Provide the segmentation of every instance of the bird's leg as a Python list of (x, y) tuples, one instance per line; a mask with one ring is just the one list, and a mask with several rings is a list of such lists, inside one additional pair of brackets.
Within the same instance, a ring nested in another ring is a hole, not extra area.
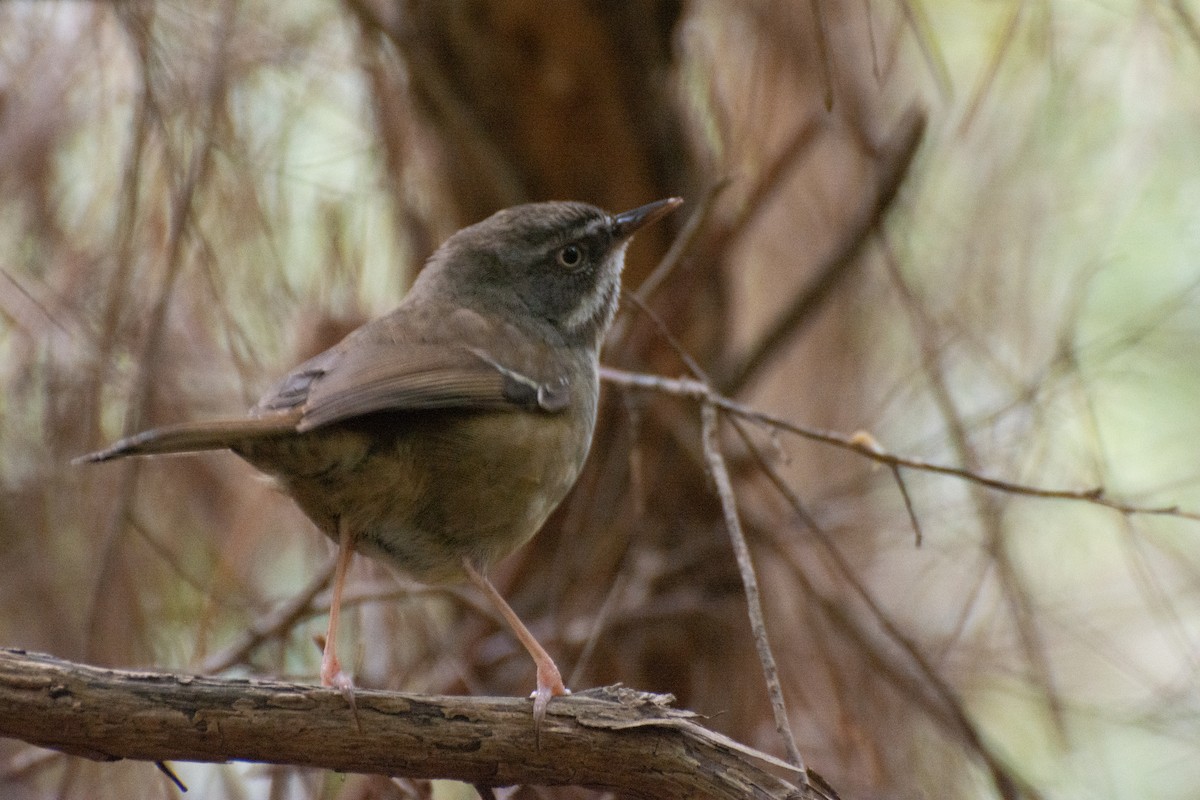
[(328, 624), (323, 651), (321, 667), (321, 679), (322, 685), (339, 689), (352, 700), (353, 683), (351, 678), (343, 672), (336, 654), (337, 631), (340, 613), (341, 599), (347, 570), (354, 551), (351, 529), (343, 517), (339, 522), (339, 547), (333, 582)]
[(522, 622), (513, 610), (487, 578), (475, 569), (468, 559), (464, 558), (463, 562), (465, 570), (469, 578), (484, 594), (504, 619), (535, 662), (537, 675), (537, 688), (534, 694), (534, 715), (535, 733), (539, 731), (546, 712), (546, 708), (551, 697), (569, 694), (569, 690), (564, 685), (559, 671), (551, 657)]

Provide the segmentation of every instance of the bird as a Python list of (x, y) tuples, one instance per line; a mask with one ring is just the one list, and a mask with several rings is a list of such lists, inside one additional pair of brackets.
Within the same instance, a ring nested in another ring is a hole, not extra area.
[(74, 461), (89, 464), (131, 457), (228, 449), (270, 477), (338, 548), (320, 674), (322, 685), (339, 688), (352, 699), (353, 681), (343, 670), (336, 651), (339, 613), (346, 572), (354, 553), (362, 553), (422, 582), (437, 583), (470, 580), (486, 597), (533, 659), (537, 671), (532, 714), (536, 731), (552, 698), (569, 693), (554, 662), (487, 577), (487, 569), (531, 539), (575, 483), (587, 456), (595, 428), (599, 397), (599, 352), (618, 305), (626, 247), (635, 232), (666, 216), (684, 201), (673, 196), (614, 215), (587, 203), (564, 201), (529, 203), (504, 209), (451, 235), (429, 258), (399, 305), (290, 371), (245, 415), (174, 424), (137, 433)]

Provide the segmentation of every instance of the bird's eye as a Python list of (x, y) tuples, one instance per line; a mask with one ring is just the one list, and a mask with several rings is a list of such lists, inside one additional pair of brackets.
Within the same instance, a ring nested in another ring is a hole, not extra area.
[(561, 266), (568, 269), (576, 269), (581, 265), (584, 259), (584, 253), (582, 248), (576, 244), (569, 244), (557, 250), (556, 257), (557, 263)]

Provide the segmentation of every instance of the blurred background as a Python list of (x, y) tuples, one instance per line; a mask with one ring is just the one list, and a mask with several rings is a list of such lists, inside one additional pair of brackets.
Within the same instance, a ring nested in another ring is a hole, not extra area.
[[(808, 763), (848, 798), (1196, 798), (1200, 779), (1200, 523), (1171, 510), (1200, 511), (1200, 313), (1200, 7), (1192, 0), (1153, 3), (873, 0), (356, 0), (280, 3), (218, 0), (128, 3), (4, 2), (0, 16), (0, 643), (103, 665), (316, 681), (331, 544), (247, 465), (228, 453), (72, 468), (69, 459), (138, 428), (244, 410), (287, 369), (398, 302), (425, 258), (449, 233), (511, 203), (576, 198), (618, 211), (678, 193), (688, 204), (630, 248), (624, 309), (604, 354), (608, 365), (676, 377), (688, 373), (682, 349), (731, 397), (802, 425), (871, 437), (887, 450), (1039, 488), (1092, 490), (1157, 514), (1123, 512), (1086, 501), (1032, 497), (909, 469), (901, 471), (911, 510), (892, 472), (857, 454), (750, 424), (723, 431), (796, 740)], [(492, 576), (577, 689), (614, 682), (675, 695), (719, 731), (782, 755), (750, 634), (742, 585), (700, 448), (698, 409), (687, 400), (608, 387), (588, 471), (544, 531)], [(527, 694), (534, 678), (526, 655), (464, 587), (418, 587), (357, 559), (342, 651), (359, 686), (431, 693)], [(151, 763), (96, 764), (0, 740), (0, 796), (15, 798), (155, 798), (179, 794)], [(470, 788), (250, 765), (173, 765), (195, 796), (209, 798), (471, 797)], [(585, 789), (521, 790), (520, 796), (592, 797)], [(271, 613), (290, 601), (299, 612), (271, 626)]]

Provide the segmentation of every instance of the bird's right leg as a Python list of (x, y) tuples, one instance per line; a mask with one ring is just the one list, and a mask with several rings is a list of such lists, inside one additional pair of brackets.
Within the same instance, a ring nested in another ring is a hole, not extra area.
[(338, 553), (333, 581), (328, 625), (324, 644), (321, 667), (321, 685), (337, 688), (347, 695), (353, 690), (353, 681), (342, 669), (336, 654), (337, 636), (341, 601), (347, 570), (354, 551), (352, 533), (349, 525), (343, 517), (338, 522), (339, 530)]
[(535, 662), (536, 670), (536, 690), (533, 694), (534, 699), (533, 710), (535, 736), (540, 742), (540, 728), (546, 714), (547, 705), (552, 697), (568, 695), (570, 691), (564, 685), (559, 670), (551, 657), (523, 623), (515, 612), (486, 576), (479, 572), (468, 558), (463, 558), (464, 571), (472, 582), (484, 593), (495, 609), (508, 624), (515, 635)]

